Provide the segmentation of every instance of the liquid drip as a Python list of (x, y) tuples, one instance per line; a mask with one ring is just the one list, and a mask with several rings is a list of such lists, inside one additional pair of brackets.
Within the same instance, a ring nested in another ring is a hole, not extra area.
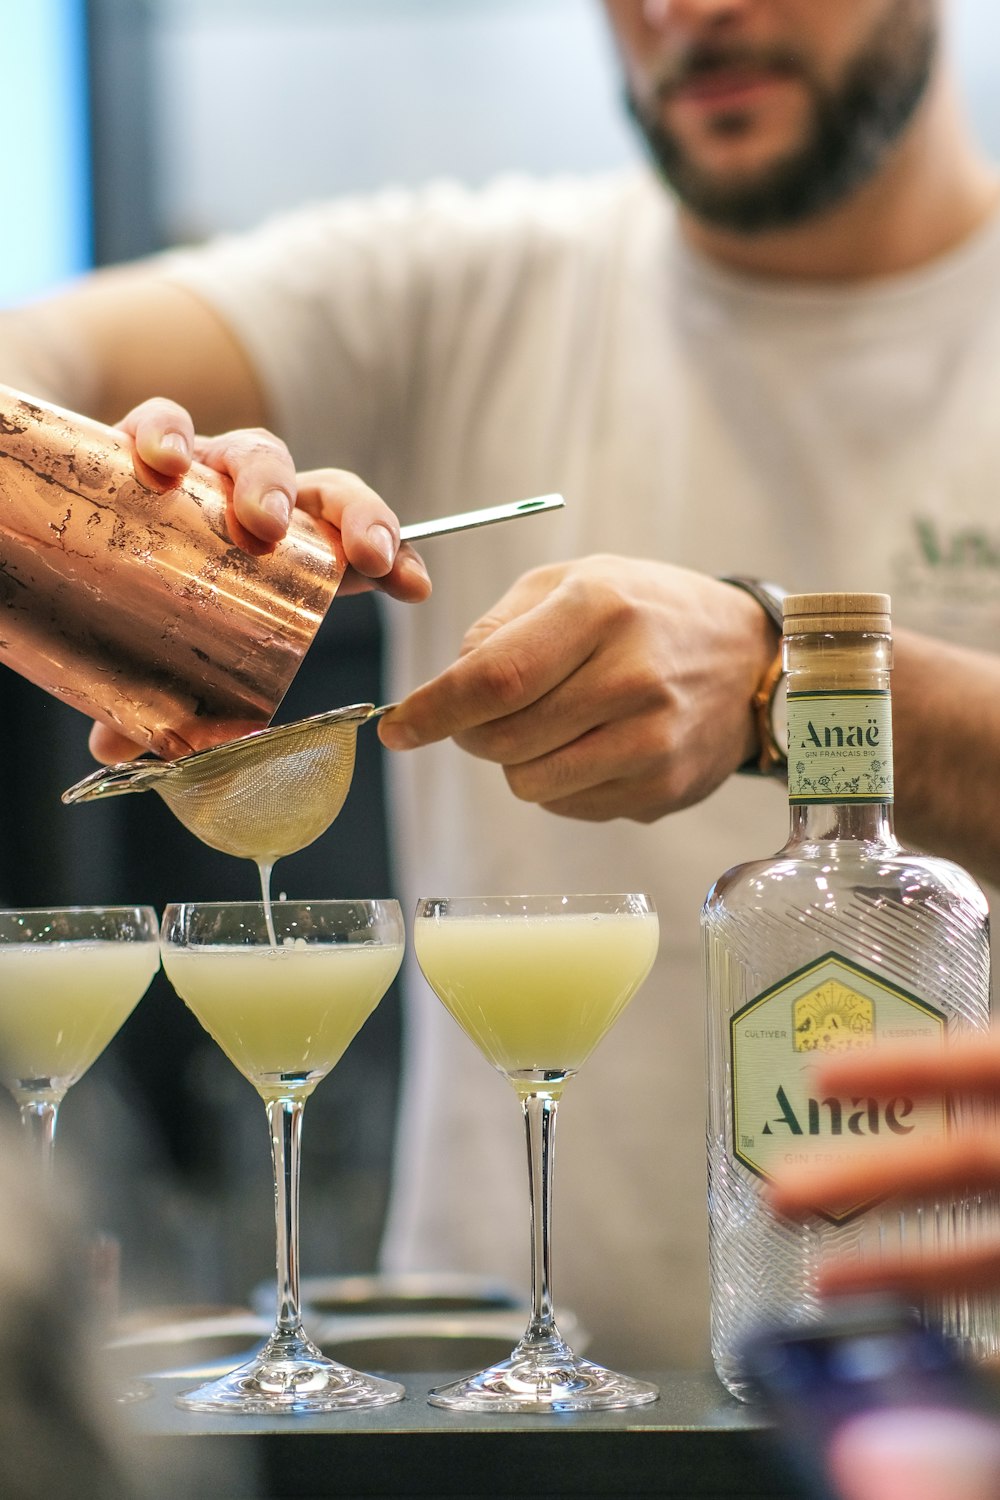
[(271, 894), (271, 876), (274, 862), (264, 863), (258, 860), (257, 863), (260, 879), (265, 920), (270, 944), (273, 950), (277, 947), (276, 933), (274, 927)]

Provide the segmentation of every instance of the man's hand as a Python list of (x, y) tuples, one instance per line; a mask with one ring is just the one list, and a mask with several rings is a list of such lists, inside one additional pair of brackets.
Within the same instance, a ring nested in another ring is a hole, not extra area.
[(117, 425), (133, 439), (138, 462), (164, 478), (179, 479), (196, 459), (232, 479), (235, 518), (253, 540), (271, 548), (285, 537), (294, 505), (338, 528), (350, 567), (339, 592), (355, 593), (374, 586), (404, 602), (419, 602), (430, 594), (430, 581), (420, 557), (408, 544), (400, 548), (398, 519), (381, 498), (353, 473), (330, 468), (297, 473), (290, 452), (282, 441), (263, 429), (243, 429), (211, 437), (198, 436), (186, 409), (164, 398), (153, 398), (136, 407)]
[[(1000, 1137), (993, 1112), (1000, 1099), (1000, 1036), (966, 1038), (938, 1047), (905, 1045), (881, 1046), (824, 1062), (816, 1068), (816, 1084), (824, 1093), (885, 1098), (901, 1094), (914, 1098), (962, 1098), (965, 1106), (947, 1138), (938, 1143), (898, 1142), (872, 1149), (854, 1161), (822, 1168), (788, 1169), (768, 1188), (769, 1201), (778, 1212), (797, 1218), (807, 1217), (817, 1200), (830, 1205), (884, 1198), (906, 1201), (952, 1199), (1000, 1189)], [(821, 1290), (832, 1293), (887, 1289), (917, 1298), (961, 1291), (1000, 1290), (1000, 1242), (933, 1256), (925, 1255), (896, 1259), (886, 1257), (865, 1264), (832, 1261), (821, 1273)], [(972, 1124), (971, 1100), (979, 1105)]]
[(530, 571), (467, 633), (458, 662), (413, 693), (379, 724), (380, 737), (390, 749), (409, 749), (451, 736), (468, 752), (501, 765), (514, 794), (558, 814), (594, 821), (623, 816), (647, 822), (704, 798), (756, 749), (751, 697), (777, 647), (776, 634), (760, 607), (743, 590), (663, 563), (609, 556), (597, 556)]
[[(399, 522), (389, 507), (356, 475), (339, 469), (319, 469), (298, 474), (286, 445), (264, 429), (241, 429), (209, 438), (196, 435), (190, 414), (175, 402), (157, 396), (134, 408), (117, 426), (133, 439), (136, 468), (142, 476), (178, 481), (197, 460), (232, 479), (234, 516), (241, 533), (233, 538), (250, 551), (269, 551), (285, 537), (294, 505), (338, 528), (349, 567), (338, 591), (347, 595), (375, 587), (404, 602), (421, 602), (431, 591), (430, 579), (419, 555), (408, 545), (399, 546)], [(136, 755), (138, 746), (99, 722), (91, 728), (90, 750), (97, 760), (110, 763)]]

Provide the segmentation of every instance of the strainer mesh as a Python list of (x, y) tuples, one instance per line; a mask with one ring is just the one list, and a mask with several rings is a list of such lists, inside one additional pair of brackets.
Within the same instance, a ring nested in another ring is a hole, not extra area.
[(339, 814), (350, 788), (355, 762), (357, 719), (325, 724), (304, 721), (298, 733), (268, 734), (220, 747), (170, 771), (152, 785), (188, 830), (209, 846), (234, 856), (269, 862), (296, 852), (318, 838)]

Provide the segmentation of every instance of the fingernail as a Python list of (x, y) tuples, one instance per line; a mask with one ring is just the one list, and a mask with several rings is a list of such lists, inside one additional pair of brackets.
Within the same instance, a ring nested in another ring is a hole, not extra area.
[(260, 509), (283, 527), (288, 525), (291, 513), (291, 503), (289, 497), (282, 491), (275, 489), (265, 493), (260, 502)]
[(384, 562), (387, 570), (391, 568), (395, 559), (396, 547), (395, 540), (390, 530), (382, 524), (374, 524), (367, 530), (367, 537), (370, 544), (377, 552)]
[(189, 448), (186, 438), (180, 432), (166, 432), (161, 439), (161, 449), (186, 459), (189, 455)]
[(423, 560), (418, 555), (414, 554), (403, 559), (400, 565), (402, 571), (411, 577), (430, 583), (431, 579)]
[(404, 722), (399, 722), (395, 720), (384, 719), (380, 727), (380, 737), (387, 748), (398, 750), (409, 750), (417, 747), (420, 742), (418, 737), (410, 725)]

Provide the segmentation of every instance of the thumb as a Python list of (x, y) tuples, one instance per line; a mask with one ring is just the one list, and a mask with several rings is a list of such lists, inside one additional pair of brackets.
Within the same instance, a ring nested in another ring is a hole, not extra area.
[(459, 657), (467, 655), (488, 642), (496, 632), (528, 613), (551, 594), (561, 582), (566, 571), (563, 566), (552, 566), (534, 570), (520, 577), (494, 606), (468, 628), (462, 640)]
[(128, 739), (103, 723), (95, 722), (92, 726), (89, 737), (89, 746), (90, 752), (96, 760), (104, 764), (113, 764), (135, 758), (145, 752), (145, 747)]

